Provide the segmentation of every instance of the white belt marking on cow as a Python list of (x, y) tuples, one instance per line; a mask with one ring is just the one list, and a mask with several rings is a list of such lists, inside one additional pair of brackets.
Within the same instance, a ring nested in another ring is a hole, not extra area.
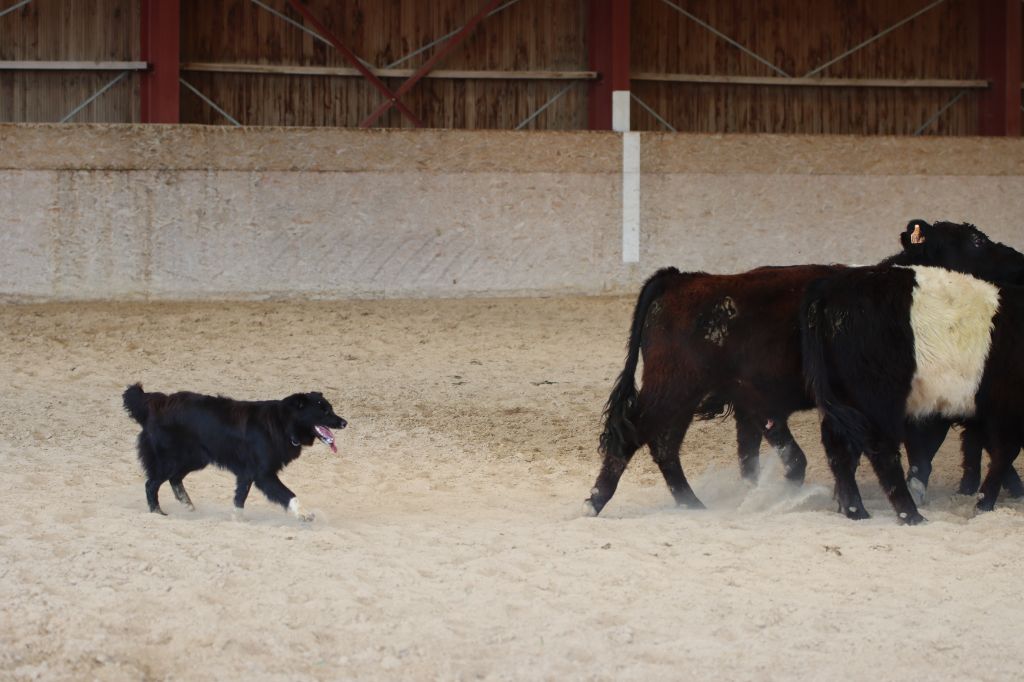
[(936, 415), (952, 418), (974, 415), (975, 409), (975, 396), (981, 381), (990, 347), (994, 316), (999, 306), (999, 291), (996, 286), (963, 274), (939, 268), (916, 266), (911, 268), (915, 273), (916, 282), (910, 314), (914, 339), (916, 368), (906, 406), (906, 415), (916, 417)]

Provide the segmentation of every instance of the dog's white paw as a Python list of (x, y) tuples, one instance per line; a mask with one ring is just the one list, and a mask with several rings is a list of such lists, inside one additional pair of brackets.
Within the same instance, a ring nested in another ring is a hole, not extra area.
[(305, 522), (313, 522), (316, 516), (311, 512), (307, 512), (302, 509), (297, 497), (293, 497), (289, 502), (288, 506), (288, 510), (298, 519)]

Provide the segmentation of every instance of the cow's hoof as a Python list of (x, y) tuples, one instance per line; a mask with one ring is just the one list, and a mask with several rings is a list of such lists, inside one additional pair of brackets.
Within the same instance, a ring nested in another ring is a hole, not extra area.
[(1024, 488), (1019, 482), (1011, 484), (1004, 485), (1004, 489), (1010, 498), (1015, 499), (1019, 499), (1024, 498)]
[(977, 511), (982, 512), (988, 512), (993, 510), (995, 503), (995, 499), (987, 499), (984, 494), (980, 494), (976, 507)]
[(907, 482), (909, 491), (916, 505), (921, 506), (925, 505), (926, 499), (927, 487), (919, 478), (911, 477)]
[(870, 515), (863, 506), (851, 505), (841, 510), (849, 520), (864, 520), (870, 518)]
[(694, 494), (690, 493), (675, 499), (677, 507), (688, 510), (705, 510), (706, 507)]
[(924, 523), (928, 520), (915, 510), (914, 512), (900, 512), (898, 515), (898, 520), (901, 525), (916, 525)]
[(962, 479), (958, 486), (957, 494), (971, 496), (975, 495), (978, 491), (980, 484), (979, 482), (970, 481), (965, 479)]

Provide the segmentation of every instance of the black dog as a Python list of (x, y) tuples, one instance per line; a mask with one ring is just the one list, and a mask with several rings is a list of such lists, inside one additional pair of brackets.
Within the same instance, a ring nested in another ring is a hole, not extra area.
[(187, 474), (214, 464), (235, 473), (237, 481), (234, 503), (240, 513), (253, 483), (271, 500), (283, 506), (303, 521), (313, 521), (313, 514), (302, 512), (295, 494), (282, 483), (277, 473), (300, 455), (302, 447), (312, 445), (317, 438), (337, 451), (330, 428), (344, 429), (348, 422), (335, 414), (330, 404), (318, 392), (294, 394), (282, 400), (252, 402), (185, 392), (170, 394), (144, 392), (140, 383), (127, 388), (123, 394), (124, 409), (143, 427), (138, 440), (138, 457), (147, 477), (145, 488), (150, 511), (163, 514), (158, 501), (158, 488), (168, 480), (176, 498), (190, 509), (195, 509), (181, 482)]

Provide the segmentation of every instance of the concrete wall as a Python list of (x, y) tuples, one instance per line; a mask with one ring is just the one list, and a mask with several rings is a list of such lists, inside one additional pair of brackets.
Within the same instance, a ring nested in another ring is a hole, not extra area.
[(0, 297), (6, 300), (435, 296), (631, 292), (642, 279), (662, 264), (724, 273), (767, 263), (873, 262), (895, 251), (897, 234), (909, 218), (970, 220), (997, 239), (1024, 249), (1024, 141), (1003, 139), (762, 136), (707, 136), (649, 133), (641, 134), (641, 260), (637, 265), (621, 263), (622, 137), (614, 133), (544, 133), (138, 126), (0, 125)]

